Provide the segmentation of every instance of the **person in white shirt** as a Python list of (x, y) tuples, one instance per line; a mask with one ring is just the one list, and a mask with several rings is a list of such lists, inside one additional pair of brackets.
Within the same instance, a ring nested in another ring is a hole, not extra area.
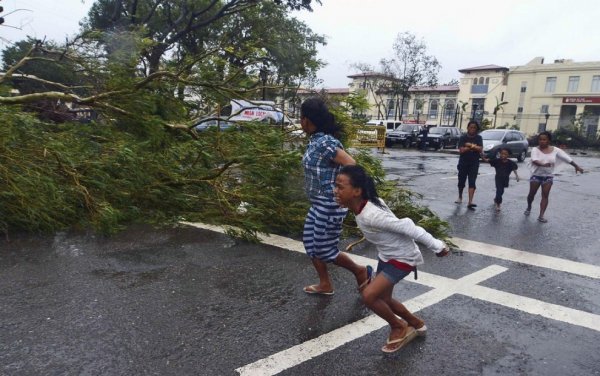
[(341, 168), (336, 178), (334, 193), (336, 200), (341, 207), (346, 207), (355, 214), (356, 221), (365, 238), (377, 247), (379, 258), (376, 277), (361, 291), (363, 301), (368, 308), (389, 323), (391, 330), (386, 344), (382, 347), (382, 351), (389, 352), (397, 351), (417, 335), (424, 334), (427, 329), (423, 320), (410, 312), (400, 301), (393, 299), (392, 295), (394, 286), (412, 271), (416, 274), (416, 266), (423, 263), (423, 258), (415, 240), (441, 257), (449, 254), (448, 246), (443, 242), (435, 238), (421, 227), (416, 225), (410, 218), (397, 218), (377, 193), (372, 179), (360, 165), (349, 165)]
[(529, 165), (531, 172), (529, 192), (527, 198), (527, 208), (523, 214), (529, 215), (531, 211), (533, 202), (539, 188), (542, 187), (542, 191), (540, 205), (540, 213), (538, 219), (539, 222), (546, 223), (545, 213), (549, 202), (549, 194), (553, 184), (553, 178), (555, 170), (561, 163), (566, 163), (571, 165), (575, 168), (576, 172), (584, 173), (584, 170), (574, 162), (570, 156), (559, 148), (550, 145), (552, 138), (551, 133), (544, 131), (538, 135), (538, 146), (532, 149)]

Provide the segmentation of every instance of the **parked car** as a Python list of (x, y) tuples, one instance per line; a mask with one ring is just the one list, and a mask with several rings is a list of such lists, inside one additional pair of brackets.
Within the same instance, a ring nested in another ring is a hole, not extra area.
[(212, 128), (213, 129), (225, 130), (230, 129), (234, 129), (238, 126), (234, 123), (226, 120), (213, 117), (208, 117), (201, 120), (193, 126), (197, 132), (202, 132)]
[(516, 157), (519, 162), (521, 162), (526, 158), (529, 145), (529, 143), (525, 135), (521, 131), (506, 129), (492, 129), (484, 131), (480, 134), (483, 140), (483, 150), (485, 155), (489, 158), (495, 158), (499, 157), (499, 150), (506, 147), (510, 152), (510, 157)]
[(370, 120), (365, 124), (368, 126), (385, 126), (387, 132), (391, 131), (396, 129), (403, 124), (402, 121), (398, 120)]
[(459, 129), (455, 127), (445, 127), (435, 127), (429, 128), (427, 137), (425, 141), (423, 141), (423, 137), (421, 134), (419, 137), (419, 143), (426, 142), (425, 147), (434, 148), (435, 150), (442, 149), (447, 147), (456, 148), (458, 147), (458, 143), (461, 133)]
[(386, 133), (386, 146), (391, 146), (395, 144), (400, 144), (407, 148), (416, 145), (418, 140), (418, 137), (421, 132), (423, 127), (418, 124), (410, 124), (406, 123), (393, 130)]

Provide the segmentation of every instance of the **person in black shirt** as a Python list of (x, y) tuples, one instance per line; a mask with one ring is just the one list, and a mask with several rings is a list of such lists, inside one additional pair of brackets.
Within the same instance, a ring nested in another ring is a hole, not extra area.
[(509, 186), (509, 179), (511, 172), (514, 172), (517, 182), (519, 181), (519, 177), (517, 173), (518, 166), (514, 161), (507, 159), (510, 153), (508, 149), (502, 148), (500, 151), (500, 157), (492, 160), (487, 160), (491, 166), (495, 168), (496, 172), (495, 178), (496, 194), (494, 199), (496, 211), (500, 211), (500, 206), (502, 202), (502, 198), (505, 188)]
[(419, 149), (424, 150), (426, 150), (427, 146), (427, 140), (429, 129), (428, 130), (428, 125), (424, 125), (420, 133), (422, 137), (419, 145)]
[(483, 149), (483, 141), (481, 137), (478, 133), (479, 129), (479, 125), (475, 120), (470, 120), (467, 126), (467, 134), (460, 137), (458, 146), (460, 155), (457, 167), (458, 171), (458, 198), (454, 203), (461, 204), (465, 185), (468, 177), (468, 209), (474, 210), (477, 205), (473, 203), (473, 199), (476, 187), (476, 179), (478, 174), (479, 164), (479, 159)]

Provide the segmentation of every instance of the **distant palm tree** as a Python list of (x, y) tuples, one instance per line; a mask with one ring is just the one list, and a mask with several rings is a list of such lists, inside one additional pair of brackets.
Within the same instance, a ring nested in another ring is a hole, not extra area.
[(501, 110), (503, 111), (503, 107), (506, 103), (507, 104), (509, 103), (505, 101), (500, 102), (496, 96), (496, 105), (493, 110), (494, 118), (493, 128), (496, 128), (497, 113), (500, 109)]
[(461, 109), (459, 127), (459, 129), (462, 129), (462, 121), (463, 113), (467, 112), (466, 111), (467, 106), (469, 105), (468, 101), (459, 101)]

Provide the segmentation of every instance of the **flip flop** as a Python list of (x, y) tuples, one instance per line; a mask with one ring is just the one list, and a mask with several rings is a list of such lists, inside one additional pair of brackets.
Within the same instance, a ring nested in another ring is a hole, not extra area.
[(417, 336), (422, 337), (426, 335), (427, 331), (427, 326), (424, 324), (423, 326), (417, 329), (418, 328), (415, 328)]
[(547, 223), (548, 221), (547, 219), (540, 217), (539, 216), (538, 221), (542, 223)]
[[(380, 349), (386, 353), (392, 353), (398, 351), (413, 339), (417, 336), (417, 331), (412, 327), (408, 325), (407, 331), (404, 337), (398, 339), (392, 340), (388, 339), (385, 345)], [(389, 345), (394, 345), (390, 349)]]
[(530, 216), (530, 210), (528, 209), (524, 211), (524, 215), (528, 216), (529, 214)]
[(358, 290), (359, 292), (371, 282), (373, 275), (373, 268), (369, 265), (366, 266), (367, 272), (367, 278), (363, 283), (358, 286)]
[(453, 203), (457, 204), (461, 204), (462, 202), (462, 200), (457, 200)]
[(326, 291), (318, 290), (318, 285), (310, 285), (303, 288), (303, 291), (308, 294), (321, 295), (328, 295), (326, 296), (334, 295), (334, 291)]
[(470, 210), (475, 210), (476, 205), (475, 204), (471, 204), (466, 206), (468, 207), (467, 208)]

